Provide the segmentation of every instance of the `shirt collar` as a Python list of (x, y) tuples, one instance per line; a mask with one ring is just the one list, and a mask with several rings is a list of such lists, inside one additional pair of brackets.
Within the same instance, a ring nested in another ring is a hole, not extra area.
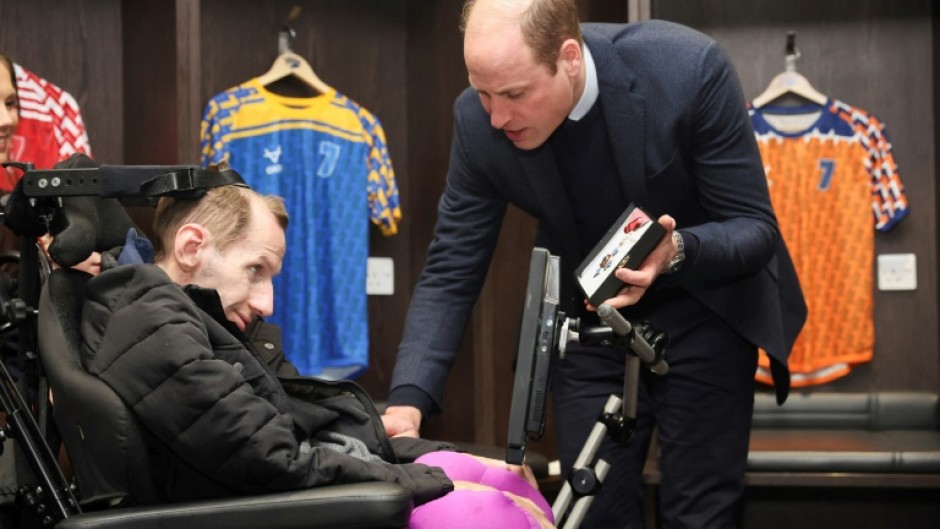
[(589, 49), (586, 43), (582, 44), (583, 54), (583, 61), (586, 72), (585, 86), (582, 95), (574, 108), (567, 117), (574, 121), (578, 121), (586, 115), (598, 98), (599, 92), (596, 67)]

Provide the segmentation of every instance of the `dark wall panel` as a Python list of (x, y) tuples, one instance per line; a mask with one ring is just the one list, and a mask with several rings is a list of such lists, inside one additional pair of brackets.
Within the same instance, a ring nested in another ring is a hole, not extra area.
[[(402, 259), (396, 263), (396, 294), (404, 301), (406, 310), (419, 274), (425, 263), (427, 248), (432, 239), (432, 231), (437, 219), (437, 204), (444, 187), (453, 122), (452, 105), (455, 98), (468, 84), (462, 57), (462, 42), (457, 28), (461, 2), (429, 1), (407, 1), (407, 52), (405, 65), (407, 77), (407, 125), (410, 168), (408, 178), (402, 182), (402, 204), (410, 213), (401, 226), (408, 243)], [(426, 436), (464, 441), (475, 441), (475, 415), (483, 408), (476, 385), (477, 377), (473, 353), (473, 332), (469, 329), (449, 379), (445, 395), (445, 412), (427, 421), (422, 433)], [(387, 392), (401, 331), (401, 327), (387, 336), (395, 338), (383, 345), (387, 348), (383, 368), (369, 374), (382, 382), (377, 390), (380, 395)]]
[(300, 7), (299, 17), (290, 24), (297, 34), (291, 48), (306, 59), (321, 79), (374, 113), (383, 123), (389, 136), (394, 161), (404, 156), (405, 82), (404, 57), (405, 35), (404, 2), (375, 0), (353, 2), (317, 0), (256, 2), (248, 0), (204, 0), (201, 12), (201, 101), (203, 105), (216, 93), (267, 72), (278, 53), (278, 33), (283, 26), (292, 7)]
[(130, 116), (125, 133), (125, 158), (127, 164), (170, 164), (179, 163), (177, 149), (179, 129), (178, 124), (177, 101), (179, 93), (177, 89), (176, 32), (173, 4), (163, 0), (141, 0), (125, 3), (122, 11), (124, 70), (123, 86), (127, 94), (134, 94), (125, 98), (125, 114)]

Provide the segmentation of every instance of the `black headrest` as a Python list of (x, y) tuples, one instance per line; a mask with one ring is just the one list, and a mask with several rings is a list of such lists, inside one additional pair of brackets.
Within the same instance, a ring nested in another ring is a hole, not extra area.
[[(94, 251), (106, 251), (123, 244), (129, 228), (135, 226), (121, 203), (116, 198), (84, 197), (68, 197), (63, 200), (63, 206), (57, 210), (50, 226), (50, 231), (54, 238), (49, 248), (50, 257), (61, 266), (69, 267), (85, 261)], [(56, 164), (55, 169), (78, 168), (94, 168), (99, 166), (85, 154), (75, 154), (66, 160)]]
[[(82, 196), (78, 193), (62, 198), (60, 202), (42, 202), (42, 211), (53, 211), (47, 230), (55, 237), (49, 249), (50, 256), (61, 266), (71, 267), (87, 259), (93, 251), (105, 252), (123, 244), (129, 228), (136, 228), (119, 200), (144, 199), (148, 205), (155, 205), (157, 197), (197, 198), (203, 196), (208, 188), (230, 185), (248, 187), (238, 173), (226, 166), (204, 169), (193, 166), (100, 166), (85, 154), (76, 154), (57, 164), (53, 169), (96, 169), (93, 187), (96, 196)], [(36, 199), (50, 201), (58, 200), (57, 187), (43, 188), (42, 181), (31, 181), (28, 196), (24, 191), (24, 183), (30, 178), (27, 173), (17, 184), (12, 194), (3, 198), (3, 223), (20, 237), (38, 237), (47, 233), (46, 223), (31, 201)], [(49, 175), (43, 174), (36, 178), (44, 178)]]

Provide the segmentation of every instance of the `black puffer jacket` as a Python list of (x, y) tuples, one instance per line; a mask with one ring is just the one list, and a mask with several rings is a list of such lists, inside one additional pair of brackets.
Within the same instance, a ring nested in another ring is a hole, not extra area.
[[(82, 360), (86, 369), (106, 382), (132, 410), (152, 436), (153, 472), (168, 501), (293, 489), (330, 484), (371, 481), (397, 482), (412, 491), (416, 505), (434, 499), (453, 489), (453, 484), (439, 469), (406, 462), (427, 451), (455, 448), (449, 444), (414, 439), (389, 441), (371, 401), (354, 382), (335, 383), (300, 377), (278, 380), (252, 352), (244, 334), (226, 320), (216, 291), (177, 286), (160, 268), (150, 265), (129, 265), (105, 271), (87, 284), (82, 320), (83, 347)], [(305, 442), (322, 429), (358, 438), (385, 461), (370, 462), (327, 448), (310, 446)]]

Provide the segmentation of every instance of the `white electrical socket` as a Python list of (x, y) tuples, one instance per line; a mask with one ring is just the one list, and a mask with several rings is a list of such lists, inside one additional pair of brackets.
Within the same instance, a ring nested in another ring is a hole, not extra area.
[(878, 272), (878, 289), (882, 291), (916, 290), (917, 286), (916, 273), (916, 255), (912, 253), (904, 254), (881, 254), (877, 256)]
[(368, 257), (367, 264), (366, 291), (367, 295), (394, 295), (394, 263), (392, 258), (384, 257)]

